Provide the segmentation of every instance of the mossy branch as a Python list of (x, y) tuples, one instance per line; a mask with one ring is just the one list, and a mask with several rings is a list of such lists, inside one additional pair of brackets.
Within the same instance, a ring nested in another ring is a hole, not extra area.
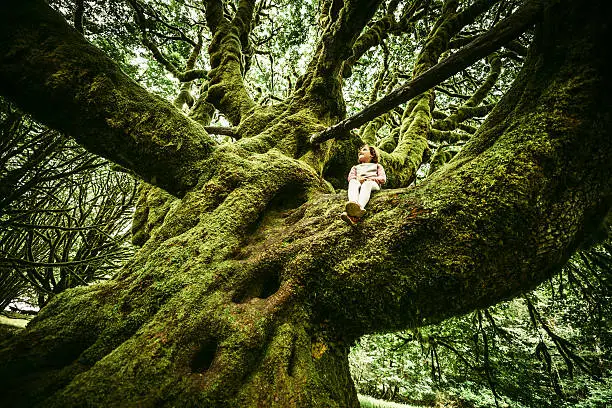
[(383, 65), (381, 68), (381, 70), (377, 76), (370, 96), (369, 103), (375, 102), (377, 98), (382, 86), (384, 81), (387, 77), (388, 72), (389, 68), (389, 50), (383, 41), (381, 45), (383, 49)]
[[(408, 105), (402, 118), (398, 140), (393, 151), (389, 154), (383, 151), (380, 156), (381, 161), (387, 172), (389, 186), (398, 187), (408, 186), (415, 179), (417, 171), (423, 160), (424, 155), (428, 147), (427, 138), (430, 133), (432, 113), (431, 112), (434, 94), (431, 89), (411, 101)], [(469, 7), (461, 13), (457, 14), (456, 9), (459, 3), (452, 0), (444, 3), (443, 13), (436, 22), (417, 58), (413, 72), (413, 76), (417, 76), (434, 66), (438, 61), (440, 57), (448, 48), (450, 39), (464, 27), (490, 6), (491, 1), (480, 1)]]
[(177, 195), (181, 195), (197, 181), (196, 163), (212, 151), (215, 143), (198, 124), (187, 118), (168, 102), (149, 93), (124, 74), (118, 66), (67, 24), (63, 18), (42, 1), (20, 2), (11, 0), (1, 3), (0, 20), (0, 92), (45, 123), (75, 137), (78, 142), (91, 151), (133, 171), (141, 177)]
[(385, 167), (389, 186), (395, 188), (408, 186), (414, 179), (417, 171), (423, 159), (423, 156), (427, 148), (427, 138), (430, 128), (431, 119), (430, 104), (433, 92), (429, 91), (412, 100), (414, 106), (407, 108), (401, 122), (398, 137), (398, 141), (392, 153), (380, 152), (380, 162)]
[(225, 135), (223, 136), (237, 137), (235, 129), (231, 127), (211, 126), (204, 126), (205, 130), (210, 134)]
[(528, 49), (527, 47), (526, 47), (517, 40), (513, 40), (506, 44), (505, 46), (508, 50), (512, 51), (520, 56), (524, 57), (527, 55)]
[(198, 34), (198, 39), (196, 45), (194, 46), (186, 63), (186, 72), (181, 73), (181, 78), (179, 78), (182, 82), (179, 94), (173, 103), (181, 110), (184, 104), (186, 104), (191, 108), (194, 105), (195, 101), (192, 95), (191, 90), (192, 85), (191, 82), (198, 77), (206, 77), (207, 72), (204, 70), (194, 70), (194, 67), (201, 52), (203, 41), (201, 30)]
[[(467, 119), (475, 117), (484, 117), (492, 110), (495, 104), (487, 104), (478, 106), (488, 94), (495, 84), (501, 72), (501, 58), (496, 52), (488, 57), (490, 64), (490, 70), (486, 79), (482, 84), (464, 104), (458, 108), (456, 112), (440, 120), (435, 121), (432, 125), (433, 128), (442, 131), (451, 131), (459, 127), (459, 125)], [(451, 137), (451, 140), (455, 138), (452, 134), (442, 135), (444, 134), (435, 132), (431, 135), (438, 140), (442, 137)], [(469, 133), (474, 133), (471, 129), (471, 127), (467, 128)]]
[(85, 9), (84, 0), (77, 0), (75, 3), (75, 9), (73, 17), (73, 23), (76, 30), (82, 34), (84, 33), (84, 29), (83, 24)]
[(311, 143), (318, 144), (331, 139), (352, 129), (359, 127), (378, 116), (409, 100), (444, 81), (456, 73), (466, 68), (476, 61), (490, 54), (520, 34), (537, 21), (546, 5), (542, 1), (532, 0), (523, 4), (515, 13), (503, 20), (486, 33), (465, 47), (415, 78), (364, 109), (358, 113), (319, 133), (312, 135), (310, 139)]
[[(342, 95), (342, 87), (341, 70), (344, 61), (349, 58), (352, 52), (352, 48), (360, 33), (379, 7), (382, 0), (347, 0), (338, 11), (337, 19), (330, 19), (317, 45), (316, 50), (305, 75), (301, 80), (296, 95), (306, 103), (317, 108), (320, 112), (321, 116), (326, 115), (335, 120), (344, 117), (345, 113), (344, 101)], [(336, 12), (336, 3), (340, 4), (342, 2), (335, 2), (325, 6), (324, 12), (332, 13)]]
[(484, 104), (486, 105), (474, 106), (473, 107), (467, 106), (462, 106), (458, 108), (456, 112), (441, 121), (433, 123), (432, 127), (439, 130), (452, 130), (458, 128), (459, 124), (467, 119), (477, 117), (485, 117), (495, 106), (495, 104)]
[[(445, 88), (446, 87), (440, 86), (436, 86), (434, 91), (438, 91), (443, 93), (449, 96), (454, 98), (458, 98), (466, 100), (470, 98), (470, 96), (468, 95), (461, 94)], [(444, 114), (444, 118), (448, 115)]]
[(467, 140), (472, 136), (468, 133), (464, 133), (453, 131), (444, 131), (433, 128), (431, 128), (427, 136), (427, 140), (434, 142), (439, 142), (443, 141), (447, 142), (452, 143), (459, 141)]
[(369, 26), (357, 39), (354, 44), (351, 56), (344, 62), (342, 75), (345, 79), (352, 75), (352, 67), (361, 57), (366, 51), (375, 46), (381, 45), (388, 36), (391, 29), (396, 23), (394, 15), (396, 9), (399, 3), (399, 1), (392, 0), (389, 4), (385, 15), (381, 18)]
[(460, 148), (453, 146), (444, 146), (437, 149), (430, 161), (430, 166), (428, 172), (428, 176), (432, 174), (441, 167), (448, 162), (459, 152)]
[(493, 53), (488, 57), (490, 69), (489, 73), (486, 79), (482, 84), (470, 98), (465, 102), (465, 106), (470, 107), (475, 107), (479, 105), (485, 98), (489, 93), (497, 81), (501, 72), (501, 58), (497, 53)]
[[(468, 133), (473, 134), (476, 132), (477, 128), (473, 126), (463, 123), (459, 123), (457, 127), (459, 129), (463, 131)], [(436, 121), (440, 121), (446, 119), (449, 115), (443, 112), (438, 110), (434, 110), (432, 114), (433, 119), (437, 120)], [(432, 129), (436, 127), (434, 126), (436, 122), (434, 122), (434, 125), (432, 125)]]
[(213, 34), (213, 39), (209, 46), (209, 50), (211, 69), (209, 73), (210, 80), (207, 101), (220, 111), (234, 126), (238, 125), (241, 121), (256, 105), (246, 90), (243, 77), (244, 71), (244, 49), (248, 43), (248, 35), (250, 30), (254, 7), (254, 1), (243, 0), (239, 3), (239, 7), (231, 22), (223, 15), (223, 2), (219, 0), (207, 0), (206, 5), (206, 17), (208, 26)]
[(215, 107), (207, 101), (208, 95), (209, 84), (209, 80), (204, 80), (201, 84), (198, 98), (193, 105), (189, 114), (189, 117), (196, 121), (205, 127), (210, 125), (213, 116), (215, 112)]

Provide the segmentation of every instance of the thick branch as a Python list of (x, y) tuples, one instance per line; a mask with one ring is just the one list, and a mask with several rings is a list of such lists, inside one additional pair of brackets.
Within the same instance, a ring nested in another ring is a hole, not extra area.
[(120, 71), (119, 67), (65, 23), (63, 18), (41, 1), (23, 2), (12, 0), (1, 3), (0, 13), (0, 93), (15, 101), (25, 110), (33, 114), (37, 119), (73, 136), (90, 151), (132, 170), (143, 178), (175, 194), (181, 194), (196, 183), (197, 175), (193, 166), (212, 150), (214, 143), (200, 126), (183, 115), (170, 104), (146, 91)]
[(537, 20), (546, 6), (547, 2), (540, 0), (531, 0), (523, 5), (513, 14), (498, 24), (491, 30), (456, 53), (429, 69), (425, 72), (355, 115), (342, 121), (322, 132), (311, 136), (310, 143), (317, 144), (336, 137), (352, 129), (359, 127), (378, 116), (426, 91), (496, 50), (523, 32)]
[[(348, 0), (337, 12), (337, 18), (331, 18), (326, 26), (304, 78), (301, 78), (297, 95), (305, 98), (307, 103), (319, 108), (321, 114), (336, 119), (345, 117), (345, 108), (342, 94), (341, 73), (343, 62), (351, 56), (352, 48), (360, 33), (379, 7), (381, 0)], [(333, 15), (342, 2), (335, 2), (326, 5), (331, 8), (325, 10)]]
[[(608, 30), (601, 17), (589, 26), (581, 19), (572, 29), (545, 27), (542, 32), (563, 38), (552, 44), (541, 37), (537, 38), (523, 72), (480, 130), (447, 167), (413, 188), (378, 193), (368, 206), (369, 217), (349, 239), (339, 234), (330, 238), (337, 243), (332, 258), (326, 260), (335, 273), (325, 274), (329, 281), (310, 293), (317, 294), (317, 303), (324, 290), (331, 294), (321, 312), (322, 317), (337, 314), (338, 326), (345, 328), (362, 316), (366, 332), (419, 325), (486, 306), (531, 288), (557, 272), (572, 253), (601, 223), (612, 203), (612, 181), (609, 176), (612, 169), (612, 143), (607, 130), (611, 126), (612, 90), (607, 77), (607, 55), (602, 55), (602, 44)], [(330, 242), (328, 225), (320, 218), (311, 224), (326, 232), (325, 237), (298, 225), (295, 231), (308, 237), (309, 242), (299, 249), (321, 252)], [(599, 38), (600, 42), (584, 47), (585, 38)], [(575, 4), (563, 17), (573, 16), (580, 4)], [(589, 22), (591, 10), (585, 10), (580, 17)], [(386, 323), (381, 316), (389, 316)]]
[(206, 4), (206, 15), (207, 23), (213, 35), (213, 39), (209, 47), (211, 69), (209, 73), (210, 78), (210, 86), (208, 92), (208, 101), (227, 117), (233, 125), (237, 125), (256, 105), (245, 88), (243, 76), (244, 71), (243, 50), (244, 36), (248, 36), (250, 30), (254, 1), (241, 1), (237, 12), (231, 23), (223, 16), (223, 2), (218, 0), (208, 0)]
[(350, 56), (352, 46), (365, 25), (372, 17), (380, 4), (380, 0), (353, 0), (345, 2), (344, 6), (340, 11), (337, 21), (330, 25), (329, 30), (323, 35), (322, 42), (323, 46), (321, 54), (319, 58), (315, 76), (322, 76), (336, 71), (344, 60)]
[[(429, 90), (410, 101), (403, 113), (399, 130), (398, 140), (393, 151), (388, 154), (381, 152), (380, 161), (387, 170), (388, 185), (395, 188), (408, 186), (415, 179), (417, 170), (422, 162), (424, 154), (427, 148), (427, 136), (431, 127), (431, 111), (434, 94), (432, 90)], [(453, 0), (444, 2), (443, 12), (436, 22), (417, 58), (413, 71), (413, 76), (417, 76), (436, 64), (443, 53), (447, 51), (449, 39), (462, 29), (464, 25), (475, 18), (481, 9), (472, 7), (460, 14), (456, 14), (457, 2)], [(475, 4), (486, 4), (482, 1)]]
[(484, 117), (494, 108), (495, 104), (484, 104), (486, 105), (474, 106), (462, 106), (458, 108), (456, 112), (443, 120), (432, 125), (433, 128), (446, 131), (456, 129), (460, 123), (467, 119), (475, 117)]

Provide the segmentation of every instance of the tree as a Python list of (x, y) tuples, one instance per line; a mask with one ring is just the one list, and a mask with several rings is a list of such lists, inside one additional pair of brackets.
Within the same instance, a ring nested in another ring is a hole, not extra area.
[(115, 269), (133, 253), (128, 243), (130, 219), (135, 200), (136, 182), (127, 175), (111, 171), (108, 162), (86, 151), (69, 138), (36, 123), (5, 102), (0, 107), (0, 124), (3, 134), (0, 174), (1, 196), (0, 207), (0, 273), (2, 284), (0, 303), (3, 309), (23, 292), (28, 292), (33, 303), (42, 308), (54, 295), (68, 288), (110, 278), (109, 271)]
[(423, 328), (362, 337), (351, 351), (350, 362), (354, 380), (360, 393), (407, 403), (438, 405), (450, 401), (472, 407), (508, 406), (517, 407), (566, 407), (607, 406), (612, 399), (609, 376), (611, 348), (610, 334), (605, 317), (610, 315), (610, 287), (609, 272), (612, 261), (610, 240), (605, 243), (575, 254), (559, 274), (524, 296)]
[[(443, 60), (452, 38), (497, 2), (483, 0), (464, 5), (452, 0), (429, 10), (436, 16), (409, 81), (346, 120), (342, 84), (363, 46), (379, 44), (395, 24), (384, 24), (379, 0), (322, 1), (319, 17), (320, 33), (309, 64), (282, 103), (261, 106), (252, 99), (243, 78), (252, 50), (249, 39), (257, 8), (254, 1), (242, 0), (235, 4), (212, 0), (205, 2), (206, 23), (212, 37), (208, 47), (210, 68), (189, 116), (140, 87), (42, 1), (3, 2), (0, 11), (0, 92), (46, 124), (71, 135), (88, 150), (127, 168), (152, 185), (140, 198), (140, 224), (151, 227), (142, 240), (143, 247), (112, 282), (64, 292), (44, 308), (24, 333), (6, 340), (0, 352), (3, 399), (19, 406), (358, 406), (347, 362), (348, 345), (363, 334), (425, 325), (512, 297), (554, 275), (576, 249), (598, 228), (610, 207), (610, 84), (605, 75), (608, 3), (528, 0), (486, 32)], [(469, 141), (451, 161), (415, 186), (410, 187), (426, 149), (431, 127), (433, 87), (516, 38), (536, 22), (536, 33), (520, 75)], [(381, 157), (395, 188), (380, 192), (371, 202), (367, 219), (354, 230), (337, 219), (345, 198), (322, 178), (339, 179), (361, 141), (350, 131), (405, 103), (395, 149)], [(213, 106), (228, 120), (235, 143), (218, 143), (205, 129)], [(187, 83), (193, 70), (187, 65), (176, 73)], [(160, 205), (169, 209), (162, 217), (155, 211)], [(153, 22), (143, 12), (145, 28)], [(176, 197), (163, 198), (160, 188)]]

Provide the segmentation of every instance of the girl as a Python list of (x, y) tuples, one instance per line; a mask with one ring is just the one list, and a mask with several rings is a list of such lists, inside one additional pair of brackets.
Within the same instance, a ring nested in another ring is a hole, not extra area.
[(374, 147), (365, 144), (359, 151), (358, 158), (359, 164), (352, 167), (347, 179), (349, 183), (348, 190), (348, 201), (345, 206), (345, 212), (341, 213), (341, 217), (348, 225), (354, 225), (365, 213), (365, 207), (369, 200), (371, 192), (380, 190), (380, 186), (386, 182), (386, 175), (383, 167), (378, 162), (378, 156)]

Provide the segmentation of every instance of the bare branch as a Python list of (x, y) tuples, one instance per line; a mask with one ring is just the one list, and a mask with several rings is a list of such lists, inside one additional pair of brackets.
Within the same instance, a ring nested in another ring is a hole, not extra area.
[(400, 2), (393, 0), (389, 3), (386, 14), (381, 18), (369, 26), (367, 30), (360, 35), (353, 46), (352, 54), (344, 63), (342, 76), (346, 78), (352, 76), (352, 67), (363, 55), (367, 51), (373, 47), (383, 44), (384, 40), (391, 34), (397, 35), (406, 32), (411, 28), (413, 23), (423, 15), (418, 12), (423, 10), (428, 0), (420, 0), (412, 2), (410, 6), (405, 9), (399, 21), (396, 21), (394, 14)]

